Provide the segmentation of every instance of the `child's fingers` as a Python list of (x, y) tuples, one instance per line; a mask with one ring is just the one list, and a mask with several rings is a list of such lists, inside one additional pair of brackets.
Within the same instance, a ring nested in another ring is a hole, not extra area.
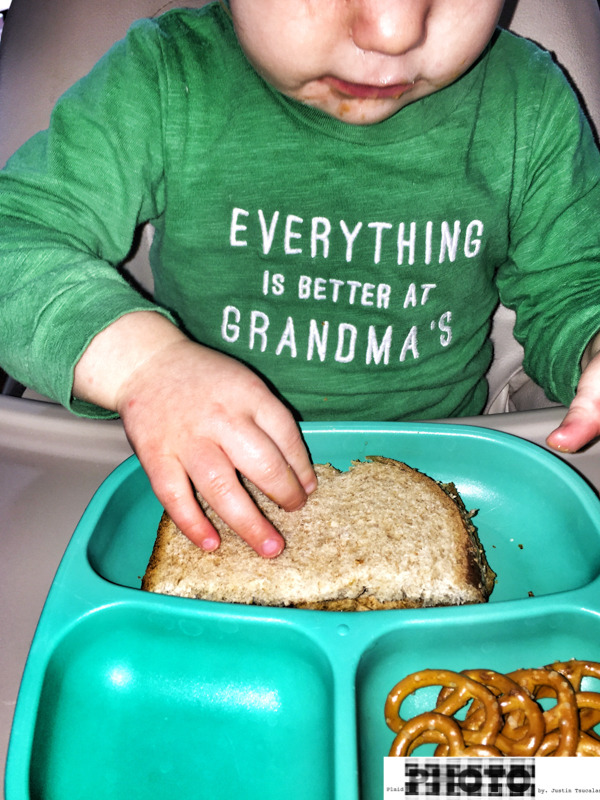
[(582, 374), (576, 394), (565, 417), (560, 426), (547, 437), (547, 445), (562, 452), (576, 452), (600, 435), (600, 359), (597, 355), (589, 364)]
[(576, 452), (600, 435), (600, 412), (592, 412), (588, 407), (572, 406), (562, 422), (547, 438), (546, 442), (551, 447), (561, 452), (570, 453)]
[[(273, 526), (262, 514), (240, 482), (234, 465), (225, 452), (211, 442), (197, 442), (192, 462), (187, 470), (197, 490), (224, 522), (253, 548), (262, 557), (274, 557), (283, 550), (285, 543), (283, 539)], [(242, 465), (236, 464), (242, 470)]]
[(288, 484), (294, 477), (302, 488), (304, 497), (300, 503), (296, 499), (294, 504), (278, 503), (288, 510), (293, 510), (303, 503), (307, 495), (313, 492), (317, 487), (317, 481), (313, 466), (298, 426), (290, 412), (281, 404), (277, 403), (265, 413), (264, 406), (257, 412), (256, 421), (262, 430), (266, 431), (281, 455), (286, 465), (287, 473), (285, 480)]
[[(284, 455), (274, 440), (272, 432), (267, 433), (251, 419), (237, 420), (220, 432), (219, 446), (232, 465), (278, 505), (288, 511), (298, 510), (306, 501), (307, 494), (298, 478), (294, 467), (290, 462), (290, 457), (299, 462), (299, 454), (290, 452)], [(209, 463), (211, 471), (223, 462), (213, 460), (213, 451), (209, 447), (215, 446), (208, 438), (203, 446), (201, 441), (195, 443), (194, 461), (202, 460), (198, 473), (204, 472)], [(218, 478), (228, 474), (222, 471), (221, 475), (214, 473)], [(219, 492), (225, 501), (225, 492)], [(212, 504), (208, 497), (203, 493), (204, 497)], [(305, 450), (305, 457), (308, 461), (308, 456)], [(225, 487), (230, 488), (229, 481)]]
[(186, 472), (179, 461), (175, 458), (170, 456), (157, 459), (146, 460), (143, 453), (138, 452), (138, 456), (150, 480), (155, 495), (175, 523), (193, 543), (205, 550), (211, 551), (217, 549), (220, 544), (219, 535), (203, 512), (197, 500), (196, 495)]
[(160, 467), (156, 461), (147, 469), (155, 494), (175, 523), (192, 542), (206, 550), (215, 550), (220, 544), (219, 536), (203, 512), (197, 500), (190, 478), (199, 492), (223, 520), (261, 556), (270, 557), (278, 555), (285, 546), (284, 540), (271, 524), (262, 515), (240, 483), (230, 462), (217, 447), (211, 448), (204, 458), (199, 458), (192, 469), (186, 470), (176, 458), (164, 459)]

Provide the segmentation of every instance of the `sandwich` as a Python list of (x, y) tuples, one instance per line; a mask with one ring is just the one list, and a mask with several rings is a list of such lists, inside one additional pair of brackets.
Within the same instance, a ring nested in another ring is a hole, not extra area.
[(244, 477), (243, 484), (263, 513), (281, 533), (286, 542), (285, 550), (275, 559), (262, 559), (214, 513), (200, 496), (199, 502), (222, 538), (218, 550), (207, 553), (190, 542), (164, 512), (151, 556), (142, 583), (142, 590), (210, 601), (323, 610), (352, 611), (458, 605), (487, 602), (495, 580), (471, 517), (453, 484), (442, 484), (403, 463), (385, 457), (371, 457), (366, 461), (354, 462), (348, 471), (340, 471), (329, 464), (315, 465), (319, 485), (301, 509), (286, 513)]

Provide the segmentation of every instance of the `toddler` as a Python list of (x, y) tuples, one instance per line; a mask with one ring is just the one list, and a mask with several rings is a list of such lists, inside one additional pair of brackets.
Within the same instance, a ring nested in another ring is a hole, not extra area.
[[(56, 106), (48, 131), (36, 135), (14, 155), (0, 177), (0, 362), (11, 375), (84, 415), (119, 415), (159, 500), (190, 539), (210, 551), (220, 540), (195, 500), (194, 487), (259, 554), (270, 558), (282, 551), (282, 538), (256, 509), (236, 478), (239, 470), (288, 511), (299, 508), (317, 484), (296, 420), (413, 420), (479, 414), (485, 405), (491, 316), (499, 300), (517, 312), (516, 336), (525, 344), (527, 372), (570, 411), (548, 443), (562, 450), (576, 450), (600, 433), (600, 361), (594, 357), (600, 321), (600, 162), (593, 138), (570, 87), (545, 52), (497, 27), (503, 0), (233, 0), (139, 22)], [(156, 287), (153, 300), (142, 295), (115, 269), (128, 255), (138, 227), (149, 222), (155, 229), (150, 258)]]

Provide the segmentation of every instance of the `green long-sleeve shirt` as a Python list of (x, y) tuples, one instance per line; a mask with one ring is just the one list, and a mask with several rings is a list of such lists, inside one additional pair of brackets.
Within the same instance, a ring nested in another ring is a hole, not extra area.
[[(172, 315), (190, 335), (251, 365), (306, 419), (415, 419), (479, 413), (485, 403), (490, 317), (499, 299), (517, 311), (516, 333), (526, 348), (526, 368), (553, 398), (569, 403), (578, 379), (580, 354), (600, 326), (600, 159), (571, 89), (546, 53), (507, 32), (499, 32), (475, 67), (452, 85), (405, 108), (381, 124), (353, 127), (278, 94), (251, 69), (237, 43), (229, 18), (218, 5), (203, 10), (175, 10), (154, 21), (141, 21), (57, 105), (48, 131), (35, 135), (10, 161), (0, 178), (0, 363), (15, 377), (83, 413), (103, 413), (71, 398), (73, 367), (93, 336), (125, 312), (157, 307)], [(150, 258), (155, 280), (155, 303), (142, 298), (114, 269), (128, 254), (138, 225), (150, 221), (156, 229)]]

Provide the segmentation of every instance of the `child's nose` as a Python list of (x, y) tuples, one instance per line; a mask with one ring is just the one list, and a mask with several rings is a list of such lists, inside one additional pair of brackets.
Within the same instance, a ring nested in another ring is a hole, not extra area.
[(417, 47), (425, 39), (427, 18), (431, 1), (427, 0), (354, 0), (350, 3), (351, 9), (351, 35), (356, 46), (365, 51), (379, 52), (389, 55), (397, 55)]

